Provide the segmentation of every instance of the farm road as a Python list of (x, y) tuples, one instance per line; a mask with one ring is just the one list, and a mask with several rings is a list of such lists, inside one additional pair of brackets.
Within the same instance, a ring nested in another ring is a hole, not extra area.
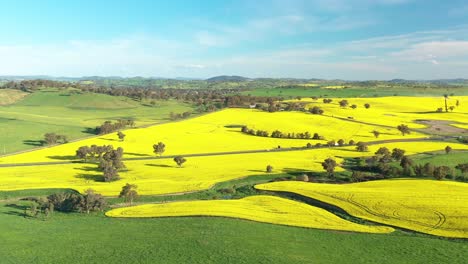
[[(190, 157), (202, 157), (215, 156), (228, 155), (249, 154), (256, 153), (279, 152), (300, 151), (317, 149), (330, 148), (339, 148), (339, 146), (330, 146), (322, 145), (324, 146), (308, 148), (306, 147), (284, 148), (265, 149), (253, 150), (247, 150), (224, 152), (204, 153), (182, 154), (176, 155), (154, 156), (146, 157), (124, 158), (123, 161), (153, 160), (162, 159), (171, 159), (177, 156)], [(86, 163), (79, 160), (71, 160), (69, 161), (62, 161), (40, 162), (22, 163), (18, 163), (0, 164), (0, 168), (5, 167), (14, 167), (37, 166), (42, 166), (61, 165), (79, 163)], [(443, 141), (447, 138), (443, 137), (429, 137), (425, 138), (397, 139), (385, 140), (381, 140), (366, 142), (368, 145), (372, 145), (388, 143), (397, 142), (410, 142), (433, 141)]]

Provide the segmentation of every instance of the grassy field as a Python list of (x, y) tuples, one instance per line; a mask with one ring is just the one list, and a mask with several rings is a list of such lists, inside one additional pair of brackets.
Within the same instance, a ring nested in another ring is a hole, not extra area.
[(458, 151), (456, 152), (452, 152), (448, 154), (444, 152), (430, 153), (425, 153), (414, 156), (413, 158), (416, 164), (420, 164), (423, 165), (427, 163), (430, 163), (436, 166), (440, 166), (445, 165), (445, 166), (454, 167), (459, 164), (468, 162), (468, 151)]
[(460, 238), (468, 238), (468, 183), (444, 182), (432, 180), (416, 180), (412, 179), (406, 180), (397, 180), (375, 181), (345, 185), (305, 183), (301, 182), (279, 182), (257, 185), (256, 188), (263, 190), (293, 192), (338, 206), (354, 216), (372, 221), (435, 235)]
[[(179, 113), (192, 110), (191, 106), (175, 101), (160, 101), (153, 107), (144, 105), (131, 99), (123, 97), (117, 97), (100, 94), (84, 93), (77, 93), (72, 90), (59, 91), (51, 89), (46, 89), (30, 94), (13, 104), (0, 106), (0, 125), (2, 129), (2, 135), (0, 139), (0, 155), (33, 148), (40, 146), (45, 133), (52, 132), (66, 135), (70, 139), (75, 139), (91, 135), (88, 129), (94, 128), (107, 120), (128, 119), (134, 119), (137, 125), (144, 125), (167, 121), (170, 112)], [(0, 99), (7, 94), (11, 94), (10, 90), (0, 90)]]
[[(259, 223), (244, 220), (204, 217), (163, 218), (155, 219), (125, 219), (105, 217), (101, 214), (65, 214), (57, 212), (47, 221), (22, 217), (23, 208), (28, 202), (0, 201), (0, 230), (2, 241), (0, 252), (3, 263), (71, 263), (95, 263), (99, 262), (120, 263), (280, 263), (341, 263), (345, 260), (354, 263), (465, 263), (468, 250), (468, 244), (461, 241), (453, 241), (418, 235), (397, 231), (391, 234), (366, 234), (310, 229)], [(39, 195), (40, 191), (32, 192), (21, 192), (16, 195)], [(9, 196), (15, 196), (15, 191)]]
[[(462, 104), (451, 113), (434, 113), (434, 108), (443, 105), (442, 97), (425, 97), (347, 98), (350, 104), (358, 105), (357, 109), (339, 107), (337, 98), (330, 104), (305, 98), (300, 101), (311, 107), (317, 104), (325, 110), (325, 116), (299, 112), (282, 112), (270, 113), (248, 109), (228, 109), (186, 120), (153, 126), (125, 130), (125, 141), (120, 141), (114, 133), (16, 155), (0, 157), (0, 164), (60, 161), (73, 161), (76, 149), (84, 145), (111, 145), (124, 148), (124, 158), (153, 158), (152, 145), (161, 141), (167, 145), (163, 155), (194, 154), (233, 151), (268, 150), (260, 153), (244, 153), (189, 157), (180, 169), (170, 157), (144, 160), (125, 160), (127, 169), (120, 172), (121, 180), (105, 183), (95, 163), (84, 163), (0, 168), (0, 234), (5, 245), (0, 252), (6, 263), (28, 262), (51, 263), (77, 262), (148, 263), (228, 263), (341, 263), (345, 260), (354, 263), (463, 263), (467, 256), (467, 241), (440, 238), (398, 229), (402, 228), (440, 236), (466, 238), (468, 229), (466, 225), (466, 184), (446, 181), (412, 180), (392, 180), (367, 182), (359, 185), (304, 183), (293, 181), (265, 183), (279, 177), (290, 180), (306, 172), (315, 180), (326, 179), (321, 163), (325, 158), (334, 158), (339, 165), (349, 158), (371, 156), (380, 147), (404, 149), (418, 164), (429, 160), (434, 163), (455, 165), (465, 160), (468, 145), (447, 141), (393, 142), (370, 145), (368, 152), (357, 152), (354, 146), (298, 150), (286, 152), (272, 151), (277, 148), (303, 147), (307, 144), (339, 139), (360, 141), (422, 139), (430, 136), (419, 130), (403, 137), (395, 126), (404, 123), (412, 129), (422, 129), (426, 125), (415, 123), (416, 119), (445, 120), (449, 123), (467, 123), (467, 97), (456, 96), (449, 100), (451, 106), (457, 98)], [(43, 126), (46, 132), (67, 133), (49, 130), (53, 126), (68, 131), (77, 130), (76, 138), (85, 135), (86, 128), (95, 126), (108, 119), (135, 117), (138, 125), (164, 121), (171, 111), (180, 113), (191, 108), (174, 101), (159, 102), (155, 108), (126, 98), (63, 91), (43, 90), (7, 106), (0, 107), (0, 114), (12, 127), (10, 140), (17, 139)], [(24, 211), (32, 203), (18, 199), (22, 197), (39, 196), (61, 191), (85, 191), (89, 187), (104, 195), (114, 209), (106, 213), (80, 214), (55, 212), (49, 219), (25, 217)], [(305, 140), (250, 136), (239, 131), (242, 124), (257, 130), (320, 133), (326, 140)], [(122, 208), (122, 199), (116, 197), (125, 183), (137, 184), (140, 196), (135, 207)], [(297, 192), (339, 207), (348, 212), (340, 211), (275, 192), (263, 192), (252, 187), (257, 184), (276, 191)], [(349, 181), (349, 172), (337, 167), (337, 180)], [(439, 155), (448, 144), (455, 150), (449, 155)], [(55, 255), (49, 248), (60, 248), (65, 254)], [(273, 173), (265, 172), (267, 164), (273, 166)], [(25, 133), (16, 132), (23, 121)], [(353, 89), (328, 89), (334, 93)], [(374, 138), (373, 129), (381, 132), (379, 138)], [(374, 232), (389, 232), (395, 229), (391, 234), (370, 234)], [(297, 189), (303, 183), (306, 194)], [(364, 103), (371, 103), (370, 110), (363, 107)], [(351, 193), (353, 204), (346, 200)], [(369, 224), (368, 220), (382, 224)]]

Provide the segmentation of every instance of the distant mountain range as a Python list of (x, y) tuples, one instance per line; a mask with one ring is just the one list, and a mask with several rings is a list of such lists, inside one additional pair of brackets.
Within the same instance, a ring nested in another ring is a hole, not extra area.
[[(138, 76), (132, 77), (110, 76), (94, 76), (72, 77), (60, 77), (44, 75), (26, 75), (22, 76), (10, 75), (0, 76), (0, 80), (7, 81), (17, 81), (26, 80), (43, 79), (59, 81), (83, 81), (87, 80), (91, 81), (114, 80), (166, 80), (189, 81), (223, 82), (243, 82), (254, 81), (275, 80), (311, 82), (312, 81), (316, 82), (321, 81), (348, 82), (363, 82), (380, 81), (378, 80), (356, 81), (341, 80), (339, 79), (329, 80), (313, 78), (308, 79), (290, 78), (251, 78), (233, 75), (225, 75), (217, 76), (206, 79), (183, 77), (170, 78), (160, 77), (144, 77)], [(445, 79), (423, 80), (408, 80), (404, 79), (380, 80), (384, 82), (395, 83), (418, 83), (457, 84), (468, 84), (468, 79), (460, 78), (454, 79)]]

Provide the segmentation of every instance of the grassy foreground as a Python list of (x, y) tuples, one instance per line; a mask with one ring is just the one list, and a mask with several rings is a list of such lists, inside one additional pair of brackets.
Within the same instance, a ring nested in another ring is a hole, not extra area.
[(53, 217), (46, 221), (25, 218), (19, 215), (22, 211), (21, 207), (7, 205), (3, 201), (0, 205), (0, 235), (2, 242), (0, 249), (1, 263), (71, 263), (121, 263), (344, 263), (432, 263), (464, 263), (468, 250), (468, 244), (460, 241), (452, 241), (398, 232), (388, 235), (363, 234), (288, 227), (233, 219), (196, 217), (150, 219), (119, 219), (107, 218), (100, 214), (90, 215), (54, 213)]

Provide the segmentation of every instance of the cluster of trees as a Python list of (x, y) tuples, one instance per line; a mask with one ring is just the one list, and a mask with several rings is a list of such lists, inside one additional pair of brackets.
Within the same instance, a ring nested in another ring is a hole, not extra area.
[(102, 211), (107, 207), (107, 203), (103, 196), (91, 189), (87, 189), (84, 194), (67, 192), (65, 193), (58, 193), (50, 195), (45, 198), (41, 197), (40, 198), (34, 197), (28, 198), (26, 199), (32, 201), (31, 206), (25, 209), (24, 215), (27, 216), (37, 218), (42, 215), (44, 218), (48, 218), (54, 211), (67, 212), (73, 212), (88, 213), (95, 211)]
[(317, 106), (315, 106), (311, 108), (310, 107), (309, 112), (313, 114), (317, 114), (322, 115), (324, 112), (324, 110)]
[(132, 120), (125, 120), (121, 119), (112, 124), (112, 121), (106, 121), (100, 126), (95, 128), (96, 134), (106, 134), (114, 132), (123, 129), (127, 127), (134, 127), (136, 123)]
[(321, 140), (325, 139), (317, 133), (314, 133), (313, 136), (310, 132), (290, 133), (284, 133), (278, 130), (273, 131), (271, 134), (267, 131), (250, 129), (246, 126), (242, 126), (241, 131), (243, 133), (256, 136), (267, 137), (278, 138), (299, 139), (310, 139)]
[[(427, 163), (423, 165), (415, 163), (409, 156), (405, 155), (405, 150), (397, 148), (395, 148), (391, 151), (385, 147), (381, 147), (376, 151), (374, 156), (365, 159), (365, 165), (360, 167), (359, 170), (361, 170), (378, 173), (383, 177), (397, 177), (402, 176), (406, 177), (410, 176), (427, 177), (433, 177), (439, 180), (446, 178), (454, 179), (462, 181), (466, 181), (464, 176), (455, 176), (454, 170), (448, 166), (437, 166)], [(460, 170), (463, 175), (468, 172), (468, 163), (463, 163), (456, 166), (454, 168)], [(362, 172), (356, 172), (352, 179), (356, 181), (361, 181), (363, 178), (370, 177)], [(451, 151), (451, 146), (446, 146), (445, 151), (448, 155)], [(399, 166), (392, 165), (397, 162)]]
[(63, 87), (72, 88), (78, 88), (80, 84), (72, 83), (55, 81), (49, 80), (38, 79), (36, 80), (24, 80), (19, 82), (13, 81), (8, 82), (3, 85), (3, 87), (13, 89), (22, 90), (20, 91), (30, 92), (43, 88), (65, 88)]
[(105, 145), (101, 146), (93, 145), (91, 146), (82, 146), (77, 149), (76, 155), (79, 159), (83, 159), (85, 161), (90, 161), (99, 162), (98, 169), (103, 172), (104, 181), (109, 182), (120, 179), (118, 172), (126, 167), (122, 160), (123, 154), (123, 148), (120, 147), (115, 150), (112, 145)]
[(63, 144), (68, 142), (68, 140), (66, 136), (65, 135), (61, 135), (54, 133), (46, 133), (44, 136), (44, 143), (48, 145), (56, 144), (58, 143)]

